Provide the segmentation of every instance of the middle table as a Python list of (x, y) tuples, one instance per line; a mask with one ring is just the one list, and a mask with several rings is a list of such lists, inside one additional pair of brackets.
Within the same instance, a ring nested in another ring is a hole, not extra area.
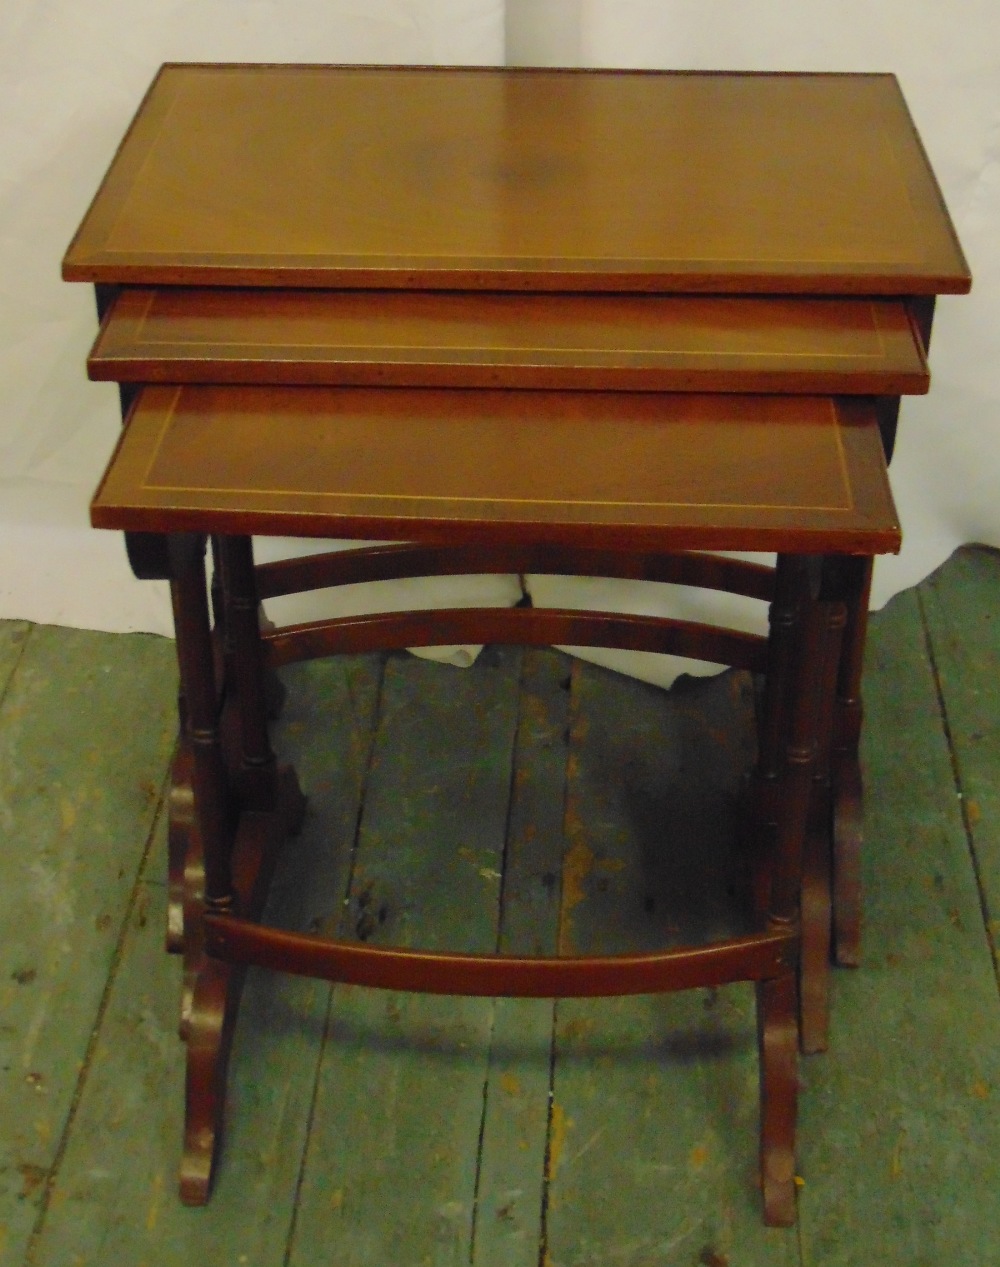
[[(902, 299), (775, 296), (521, 294), (489, 292), (288, 290), (277, 288), (128, 287), (113, 299), (88, 364), (91, 377), (124, 383), (126, 392), (144, 383), (196, 383), (536, 389), (855, 395), (876, 397), (886, 451), (891, 452), (899, 395), (926, 392), (930, 378), (913, 311)], [(857, 754), (860, 725), (860, 680), (869, 576), (858, 575), (839, 691), (837, 786), (836, 952), (841, 962), (857, 963), (860, 951), (860, 777)], [(809, 1026), (808, 1047), (825, 1046), (825, 1021)], [(516, 441), (502, 447), (504, 468), (518, 465)], [(470, 470), (491, 461), (482, 453)]]

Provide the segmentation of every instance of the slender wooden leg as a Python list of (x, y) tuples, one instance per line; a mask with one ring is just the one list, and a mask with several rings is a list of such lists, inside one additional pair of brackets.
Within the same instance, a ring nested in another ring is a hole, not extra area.
[(860, 962), (862, 913), (861, 856), (863, 837), (863, 786), (860, 762), (860, 740), (863, 716), (861, 686), (873, 563), (872, 558), (844, 559), (842, 572), (848, 584), (846, 595), (847, 618), (841, 656), (833, 727), (832, 780), (833, 808), (832, 851), (834, 958), (840, 966), (858, 966)]
[[(788, 933), (799, 929), (803, 852), (816, 768), (818, 726), (822, 717), (824, 684), (832, 687), (832, 674), (825, 669), (823, 652), (831, 622), (818, 598), (819, 580), (817, 561), (781, 556), (779, 561), (769, 663), (786, 674), (771, 690), (783, 689), (784, 759), (773, 801), (776, 824), (770, 862), (766, 926)], [(761, 1179), (766, 1223), (788, 1226), (795, 1218), (794, 1154), (797, 1107), (797, 977), (799, 965), (796, 961), (774, 978), (761, 983), (758, 990), (761, 1093)]]
[(230, 868), (235, 826), (235, 813), (223, 756), (219, 722), (219, 707), (206, 590), (203, 550), (183, 539), (171, 542), (178, 611), (177, 650), (187, 718), (186, 734), (192, 755), (195, 813), (205, 853), (206, 905), (221, 911), (231, 909), (234, 899)]
[(832, 820), (830, 766), (832, 739), (831, 728), (839, 658), (846, 613), (842, 603), (825, 604), (819, 710), (817, 717), (817, 757), (803, 860), (801, 911), (802, 935), (802, 955), (800, 969), (801, 1048), (804, 1053), (824, 1052), (828, 1045), (829, 1017), (829, 986), (832, 906), (831, 895), (831, 834)]
[(802, 956), (800, 964), (800, 1041), (803, 1054), (812, 1054), (827, 1050), (829, 1039), (829, 990), (832, 910), (830, 875), (830, 838), (828, 829), (822, 820), (831, 812), (828, 788), (818, 786), (814, 792), (804, 850), (801, 912), (802, 928)]
[(260, 915), (278, 847), (286, 835), (298, 832), (306, 805), (292, 768), (278, 765), (270, 742), (269, 723), (272, 699), (268, 676), (273, 674), (266, 663), (260, 628), (260, 614), (251, 541), (247, 536), (220, 538), (219, 549), (226, 579), (227, 622), (232, 650), (230, 691), (227, 706), (231, 718), (234, 784), (243, 815), (262, 814), (259, 830), (240, 832), (234, 859), (234, 881), (242, 910), (255, 919)]
[(176, 747), (171, 767), (171, 779), (168, 797), (168, 899), (166, 947), (168, 952), (178, 954), (183, 952), (185, 944), (185, 908), (188, 901), (186, 876), (195, 827), (192, 762), (190, 748), (182, 735)]
[[(201, 952), (197, 933), (204, 894), (204, 870), (201, 841), (197, 826), (194, 792), (194, 761), (189, 729), (189, 720), (184, 675), (182, 671), (178, 692), (179, 737), (171, 768), (171, 785), (168, 797), (168, 899), (166, 945), (168, 952), (184, 955), (185, 967), (180, 1026), (181, 1036), (185, 1037), (196, 968)], [(203, 539), (193, 536), (175, 538), (171, 544), (165, 535), (148, 533), (125, 533), (125, 542), (131, 568), (138, 579), (169, 580), (175, 629), (181, 629), (184, 618), (184, 590), (174, 573), (177, 568), (184, 569), (184, 555), (203, 549)]]
[[(861, 960), (863, 896), (861, 874), (863, 835), (863, 784), (859, 760), (849, 753), (838, 753), (834, 760), (833, 851), (833, 950), (835, 963), (843, 967), (859, 967)], [(849, 745), (856, 750), (856, 742)]]
[[(245, 969), (211, 958), (205, 951), (204, 914), (243, 913), (256, 919), (262, 910), (280, 842), (301, 825), (305, 802), (291, 768), (276, 769), (267, 732), (267, 703), (252, 557), (248, 539), (228, 549), (224, 540), (214, 544), (216, 567), (213, 606), (227, 633), (214, 632), (209, 613), (204, 536), (193, 534), (126, 533), (126, 544), (132, 569), (139, 579), (168, 579), (171, 584), (180, 678), (178, 701), (181, 731), (173, 763), (170, 798), (168, 950), (184, 952), (180, 1033), (187, 1045), (186, 1112), (180, 1183), (182, 1201), (202, 1205), (208, 1198), (222, 1127), (228, 1059)], [(237, 753), (227, 761), (222, 736), (222, 715), (228, 695), (236, 698), (229, 747)], [(234, 570), (236, 602), (231, 604), (227, 566)]]
[(224, 1113), (228, 1060), (245, 968), (241, 965), (230, 965), (205, 957), (195, 978), (187, 1026), (187, 1058), (183, 1152), (180, 1171), (180, 1199), (186, 1205), (204, 1205), (209, 1197), (221, 1134)]
[(752, 838), (751, 843), (754, 860), (754, 897), (757, 913), (763, 920), (769, 907), (779, 792), (781, 784), (788, 713), (791, 706), (790, 683), (794, 676), (793, 668), (800, 618), (799, 578), (791, 562), (785, 562), (776, 573), (774, 598), (770, 607), (767, 665), (757, 731), (757, 758), (750, 779), (747, 820)]
[(760, 1107), (761, 1177), (765, 1223), (770, 1226), (792, 1226), (795, 1221), (795, 1142), (798, 1088), (797, 1071), (798, 1033), (795, 973), (792, 969), (779, 978), (757, 982), (758, 1037), (761, 1089)]
[[(230, 544), (234, 539), (216, 535), (211, 538), (213, 556), (212, 605), (219, 654), (225, 664), (224, 676), (227, 683), (233, 680), (236, 635), (233, 630), (233, 604), (245, 601), (234, 593), (230, 579), (232, 553)], [(272, 721), (279, 717), (284, 705), (286, 692), (281, 679), (273, 669), (264, 666), (263, 673), (267, 715)], [(267, 623), (258, 602), (256, 617), (258, 630)], [(239, 539), (246, 542), (245, 550), (253, 567), (251, 538)], [(250, 575), (250, 588), (257, 592), (253, 573)], [(244, 593), (247, 588), (245, 580), (242, 587)]]
[[(235, 833), (235, 816), (219, 733), (219, 699), (207, 598), (203, 539), (180, 537), (169, 539), (170, 563), (174, 583), (177, 647), (186, 717), (185, 740), (190, 756), (193, 811), (185, 869), (193, 862), (192, 853), (200, 854), (204, 869), (204, 907), (222, 912), (234, 909), (231, 862)], [(239, 972), (204, 957), (200, 911), (202, 903), (192, 901), (191, 887), (185, 882), (185, 973), (191, 1008), (181, 1024), (188, 1043), (185, 1142), (181, 1171), (181, 1199), (187, 1203), (200, 1204), (207, 1200), (221, 1125), (226, 1069)]]
[[(193, 759), (188, 735), (187, 708), (182, 680), (179, 685), (177, 701), (179, 725), (178, 741), (171, 767), (171, 779), (168, 797), (168, 889), (166, 945), (168, 952), (181, 954), (185, 951), (185, 912), (193, 897), (199, 902), (203, 899), (204, 881), (200, 842), (195, 846), (195, 818), (193, 776)], [(176, 630), (181, 620), (181, 594), (175, 580), (170, 579), (174, 626)], [(184, 1037), (185, 1018), (189, 1010), (189, 989), (185, 986), (181, 1009), (181, 1036)], [(193, 866), (197, 876), (197, 894), (190, 896), (188, 876)]]
[(227, 560), (224, 549), (224, 539), (213, 534), (209, 539), (212, 564), (211, 580), (209, 590), (210, 595), (211, 623), (217, 678), (219, 689), (219, 699), (224, 702), (231, 688), (234, 676), (234, 647), (230, 616), (229, 585), (227, 575)]
[(255, 585), (252, 546), (248, 536), (220, 538), (217, 551), (226, 577), (227, 644), (230, 650), (227, 656), (228, 679), (234, 698), (230, 701), (235, 711), (236, 740), (234, 757), (236, 784), (241, 804), (251, 809), (270, 810), (274, 805), (276, 764), (268, 732), (268, 705), (258, 613), (259, 607)]
[[(216, 535), (211, 538), (213, 565), (211, 594), (217, 656), (221, 665), (220, 683), (229, 683), (233, 681), (235, 651), (231, 608), (232, 592), (228, 578), (229, 562), (227, 538)], [(268, 717), (273, 720), (280, 716), (286, 696), (285, 688), (278, 674), (272, 668), (264, 668), (263, 673)], [(258, 605), (257, 619), (260, 628), (269, 624)], [(248, 550), (252, 547), (251, 538), (246, 538)]]
[[(774, 600), (771, 606), (767, 672), (759, 728), (757, 763), (751, 779), (750, 815), (755, 843), (755, 901), (762, 919), (767, 920), (772, 903), (777, 844), (777, 822), (781, 809), (782, 770), (788, 710), (791, 704), (790, 685), (795, 683), (794, 663), (801, 616), (801, 569), (795, 560), (779, 558)], [(798, 1043), (796, 967), (791, 965), (779, 978), (757, 983), (757, 1010), (760, 1092), (760, 1171), (765, 1223), (789, 1227), (795, 1221), (794, 1155), (797, 1102), (797, 1065)]]

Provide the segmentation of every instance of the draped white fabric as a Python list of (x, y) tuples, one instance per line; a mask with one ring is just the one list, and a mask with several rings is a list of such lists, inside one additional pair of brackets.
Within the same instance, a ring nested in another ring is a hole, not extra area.
[[(0, 428), (0, 615), (111, 630), (169, 630), (169, 605), (161, 586), (132, 580), (117, 536), (87, 527), (87, 503), (120, 426), (114, 388), (85, 382), (83, 364), (96, 325), (90, 292), (59, 282), (60, 257), (156, 67), (165, 60), (458, 63), (526, 63), (679, 68), (889, 70), (898, 74), (976, 278), (972, 296), (940, 299), (933, 345), (931, 395), (905, 401), (892, 477), (906, 535), (903, 554), (877, 565), (876, 600), (917, 581), (965, 540), (1000, 545), (1000, 376), (1000, 7), (992, 0), (843, 0), (837, 5), (801, 0), (508, 0), (336, 0), (99, 0), (6, 0), (0, 11), (0, 380), (3, 390)], [(393, 600), (366, 591), (343, 596), (353, 608), (515, 601), (521, 591), (515, 579), (449, 580), (408, 587)], [(668, 597), (657, 588), (581, 582), (559, 588), (560, 603), (659, 609)], [(552, 582), (531, 581), (539, 599), (556, 595)], [(632, 659), (632, 670), (659, 678), (661, 671)]]

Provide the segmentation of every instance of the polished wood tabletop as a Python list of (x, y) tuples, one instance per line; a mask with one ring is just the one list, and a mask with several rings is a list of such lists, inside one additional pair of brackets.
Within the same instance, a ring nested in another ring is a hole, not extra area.
[(891, 300), (776, 297), (537, 294), (488, 292), (344, 291), (220, 288), (125, 288), (109, 310), (87, 365), (92, 379), (131, 383), (176, 382), (575, 388), (625, 390), (892, 394), (925, 392), (930, 382), (926, 359), (904, 303)]
[(648, 548), (742, 548), (822, 552), (829, 534), (845, 552), (872, 553), (898, 549), (899, 533), (872, 404), (863, 398), (625, 393), (278, 387), (161, 386), (144, 388), (91, 509), (94, 526), (143, 531), (221, 531), (437, 541), (506, 540)]
[(886, 75), (742, 74), (494, 69), (201, 65), (166, 65), (156, 78), (63, 262), (67, 280), (152, 284), (751, 292), (895, 295), (966, 291), (970, 275), (895, 77)]

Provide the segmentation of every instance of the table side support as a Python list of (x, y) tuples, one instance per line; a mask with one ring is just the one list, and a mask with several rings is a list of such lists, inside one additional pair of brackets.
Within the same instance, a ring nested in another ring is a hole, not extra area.
[(219, 594), (219, 607), (225, 609), (226, 679), (235, 698), (226, 700), (226, 708), (235, 712), (235, 728), (238, 738), (233, 759), (235, 785), (240, 804), (247, 809), (270, 810), (274, 808), (276, 763), (268, 731), (268, 704), (251, 539), (246, 536), (217, 538), (217, 555), (225, 581), (224, 593)]
[(235, 816), (222, 750), (219, 720), (219, 700), (204, 568), (205, 537), (175, 535), (167, 538), (167, 551), (176, 623), (175, 627), (182, 696), (182, 734), (173, 771), (171, 838), (172, 888), (176, 888), (178, 871), (182, 890), (184, 966), (180, 1029), (187, 1046), (184, 1143), (179, 1190), (184, 1203), (202, 1204), (207, 1198), (221, 1125), (226, 1069), (243, 970), (205, 956), (202, 917), (205, 910), (229, 911), (235, 908), (230, 864), (235, 834)]
[(235, 830), (235, 814), (222, 749), (218, 696), (204, 564), (205, 539), (174, 535), (168, 539), (173, 580), (176, 586), (178, 623), (176, 629), (178, 663), (186, 705), (186, 736), (192, 755), (196, 817), (205, 849), (205, 901), (208, 909), (226, 911), (234, 908), (231, 861)]
[(801, 885), (802, 954), (799, 983), (800, 1015), (800, 1045), (804, 1054), (826, 1051), (828, 1044), (829, 1018), (829, 989), (833, 910), (831, 873), (832, 865), (832, 728), (840, 654), (847, 618), (846, 605), (829, 592), (830, 573), (840, 561), (828, 561), (825, 569), (821, 665), (820, 704), (816, 727), (817, 752), (809, 814), (805, 837)]
[[(832, 864), (833, 957), (838, 966), (855, 967), (860, 966), (862, 921), (861, 856), (863, 841), (863, 781), (860, 763), (860, 742), (863, 720), (862, 684), (863, 666), (874, 559), (853, 559), (855, 570), (853, 592), (846, 596), (848, 610), (833, 727), (834, 741), (832, 782), (833, 794)], [(907, 306), (911, 326), (922, 347), (925, 358), (929, 352), (936, 304), (935, 295), (909, 296)], [(875, 402), (887, 465), (893, 457), (900, 403), (899, 396), (881, 398)]]
[(863, 782), (860, 763), (860, 742), (863, 720), (862, 679), (873, 566), (870, 556), (842, 561), (841, 572), (848, 615), (844, 633), (833, 723), (832, 757), (834, 794), (832, 836), (833, 940), (835, 961), (839, 966), (855, 967), (860, 964), (862, 913), (861, 856), (863, 841)]
[[(259, 917), (281, 843), (300, 826), (305, 803), (292, 770), (276, 768), (267, 731), (265, 687), (249, 539), (221, 540), (218, 550), (226, 580), (219, 597), (232, 638), (230, 679), (222, 682), (210, 616), (203, 536), (169, 534), (163, 563), (171, 580), (182, 696), (182, 733), (172, 772), (170, 839), (172, 909), (167, 937), (183, 946), (184, 964), (180, 1033), (187, 1045), (186, 1106), (180, 1193), (184, 1203), (198, 1205), (207, 1202), (222, 1129), (227, 1065), (246, 965), (222, 962), (205, 951), (205, 917), (245, 911), (251, 920)], [(223, 712), (232, 693), (236, 694), (224, 727), (233, 733), (224, 744)], [(155, 550), (147, 558), (148, 567), (155, 568)], [(227, 749), (238, 754), (227, 761)]]
[[(818, 754), (818, 729), (824, 708), (823, 690), (832, 684), (832, 673), (824, 661), (841, 614), (833, 615), (821, 600), (821, 560), (779, 556), (774, 623), (777, 651), (786, 667), (787, 678), (771, 700), (785, 720), (779, 742), (784, 753), (771, 805), (776, 815), (767, 886), (766, 926), (773, 931), (799, 930), (803, 854)], [(757, 988), (761, 1100), (761, 1171), (765, 1223), (774, 1226), (791, 1226), (795, 1220), (795, 1134), (797, 1114), (798, 998), (798, 962), (770, 980), (761, 981)]]

